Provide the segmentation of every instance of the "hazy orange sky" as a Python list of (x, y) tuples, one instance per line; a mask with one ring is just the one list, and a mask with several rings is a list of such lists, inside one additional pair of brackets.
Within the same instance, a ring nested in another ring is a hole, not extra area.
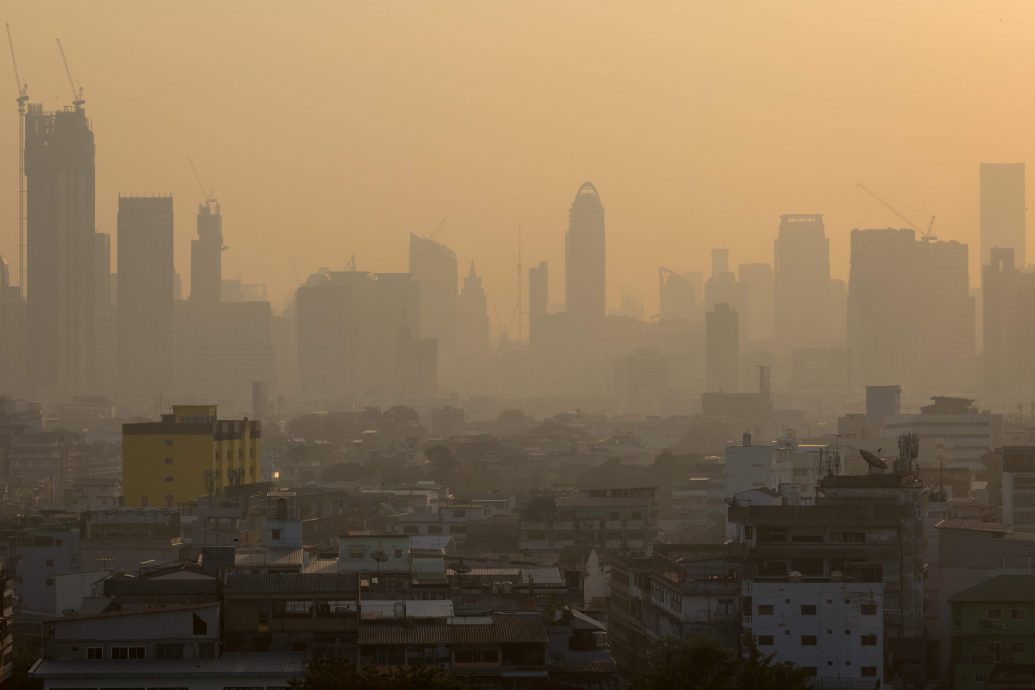
[[(10, 22), (31, 98), (50, 108), (70, 103), (70, 94), (54, 39), (61, 36), (75, 76), (83, 85), (97, 143), (97, 230), (113, 232), (118, 193), (170, 193), (176, 198), (177, 268), (189, 285), (189, 247), (199, 193), (185, 157), (189, 152), (224, 206), (225, 275), (266, 282), (278, 306), (307, 274), (321, 266), (341, 268), (354, 252), (363, 271), (406, 271), (408, 232), (426, 233), (447, 216), (438, 238), (486, 275), (489, 299), (508, 322), (516, 301), (516, 228), (523, 226), (526, 265), (544, 257), (551, 262), (552, 302), (563, 300), (563, 251), (568, 205), (583, 179), (595, 182), (607, 211), (609, 305), (616, 306), (624, 284), (640, 292), (654, 314), (658, 263), (680, 270), (706, 269), (711, 246), (730, 246), (733, 262), (770, 261), (779, 213), (825, 213), (835, 275), (847, 278), (849, 229), (902, 223), (855, 187), (860, 180), (892, 199), (921, 225), (934, 213), (939, 237), (970, 242), (976, 254), (979, 161), (1028, 161), (1035, 146), (1035, 5), (1028, 1), (788, 2), (435, 1), (274, 1), (9, 0), (0, 19)], [(0, 199), (0, 253), (16, 256), (17, 122), (15, 84), (5, 50), (0, 80)]]

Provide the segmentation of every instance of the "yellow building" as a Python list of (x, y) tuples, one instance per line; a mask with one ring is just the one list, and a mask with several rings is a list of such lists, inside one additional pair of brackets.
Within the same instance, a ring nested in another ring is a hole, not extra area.
[(172, 414), (163, 414), (161, 422), (128, 423), (123, 425), (122, 447), (124, 503), (128, 506), (173, 506), (196, 500), (199, 496), (217, 493), (226, 487), (261, 482), (261, 430), (259, 422), (250, 420), (218, 420), (216, 405), (174, 405)]

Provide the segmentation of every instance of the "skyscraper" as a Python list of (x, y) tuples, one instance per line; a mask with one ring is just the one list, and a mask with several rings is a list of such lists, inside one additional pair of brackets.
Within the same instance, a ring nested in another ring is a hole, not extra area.
[(1022, 271), (1026, 265), (1025, 180), (1025, 167), (1023, 163), (1000, 164), (982, 163), (980, 167), (980, 221), (981, 243), (981, 266), (988, 265), (993, 247), (1014, 249), (1014, 265)]
[(743, 326), (743, 335), (745, 342), (761, 343), (772, 341), (774, 332), (774, 281), (772, 265), (765, 263), (743, 263), (738, 266), (737, 286), (738, 306)]
[(723, 303), (734, 306), (738, 302), (736, 276), (729, 268), (729, 250), (725, 248), (712, 248), (711, 253), (711, 273), (704, 287), (706, 309), (711, 310), (718, 304)]
[(684, 275), (662, 266), (659, 270), (659, 315), (661, 319), (673, 319), (690, 320), (694, 317), (698, 296), (691, 281)]
[(825, 233), (822, 215), (814, 214), (781, 215), (778, 236), (774, 243), (774, 325), (776, 342), (783, 352), (829, 342), (837, 339), (824, 325), (825, 317), (830, 311), (828, 291), (830, 284), (829, 243)]
[(24, 303), (19, 287), (10, 285), (11, 270), (4, 256), (0, 255), (0, 396), (6, 395), (10, 397), (24, 395), (25, 351)]
[(565, 308), (569, 318), (584, 326), (602, 322), (606, 315), (606, 244), (604, 210), (595, 186), (589, 182), (584, 182), (577, 192), (569, 211), (569, 223), (565, 245), (566, 274), (565, 279)]
[(173, 202), (171, 196), (136, 197), (119, 196), (117, 221), (118, 269), (118, 363), (121, 395), (140, 400), (152, 400), (170, 390), (172, 365), (172, 343), (174, 311)]
[(95, 175), (93, 134), (82, 107), (54, 112), (44, 112), (40, 104), (30, 104), (26, 118), (25, 147), (25, 166), (27, 186), (27, 296), (28, 362), (31, 386), (37, 397), (46, 400), (59, 400), (70, 395), (87, 393), (91, 382), (94, 344)]
[(460, 357), (467, 358), (485, 355), (490, 348), (490, 323), (487, 308), (487, 300), (481, 278), (477, 276), (473, 260), (469, 272), (465, 278), (458, 302), (458, 319), (457, 350)]
[(957, 242), (923, 239), (917, 243), (917, 288), (918, 310), (917, 314), (918, 346), (920, 360), (918, 373), (924, 386), (946, 392), (966, 390), (971, 382), (963, 376), (973, 369), (975, 354), (975, 299), (970, 295), (968, 245)]
[(740, 364), (739, 314), (726, 303), (719, 303), (705, 315), (705, 342), (706, 384), (708, 392), (737, 392), (739, 388)]
[(1014, 250), (1010, 248), (993, 248), (988, 263), (983, 267), (982, 282), (983, 314), (983, 351), (985, 382), (989, 390), (1002, 393), (1019, 392), (1028, 395), (1032, 381), (1032, 360), (1030, 353), (1034, 342), (1031, 316), (1035, 303), (1035, 273), (1019, 270), (1014, 262)]
[(221, 286), (222, 282), (221, 259), (223, 247), (222, 222), (219, 203), (207, 201), (199, 205), (197, 216), (197, 238), (191, 241), (191, 279), (189, 299), (193, 302), (215, 303), (221, 301)]
[(535, 345), (541, 333), (542, 323), (549, 313), (549, 276), (548, 265), (547, 261), (542, 261), (528, 269), (528, 277), (529, 284), (528, 291), (528, 309), (529, 341)]
[(858, 386), (898, 384), (908, 386), (916, 381), (919, 341), (917, 284), (920, 277), (917, 261), (917, 243), (913, 229), (854, 229), (851, 233), (851, 260), (848, 301), (848, 337), (850, 364), (853, 383)]
[(419, 287), (420, 301), (420, 339), (432, 338), (437, 341), (439, 372), (447, 380), (451, 374), (456, 351), (458, 282), (458, 271), (456, 255), (451, 249), (432, 239), (410, 234), (409, 270)]

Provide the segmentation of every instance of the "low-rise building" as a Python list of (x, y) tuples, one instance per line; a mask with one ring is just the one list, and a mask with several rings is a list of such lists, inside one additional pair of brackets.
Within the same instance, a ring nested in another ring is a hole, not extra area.
[(837, 687), (845, 690), (878, 688), (884, 677), (884, 651), (883, 584), (844, 581), (838, 576), (831, 578), (805, 578), (793, 576), (782, 580), (753, 579), (744, 581), (742, 587), (744, 616), (742, 620), (744, 632), (763, 655), (772, 656), (774, 663), (787, 662), (804, 669), (815, 679), (816, 687)]
[(593, 547), (600, 552), (624, 552), (647, 551), (656, 531), (656, 489), (652, 487), (613, 489), (584, 489), (556, 498), (548, 505), (526, 506), (520, 521), (520, 546), (522, 551), (561, 551), (568, 546)]
[(951, 599), (951, 675), (953, 690), (976, 690), (994, 687), (1030, 687), (1030, 684), (993, 685), (989, 683), (997, 667), (1007, 665), (1031, 670), (1035, 663), (1035, 588), (1035, 575), (999, 575), (955, 594)]

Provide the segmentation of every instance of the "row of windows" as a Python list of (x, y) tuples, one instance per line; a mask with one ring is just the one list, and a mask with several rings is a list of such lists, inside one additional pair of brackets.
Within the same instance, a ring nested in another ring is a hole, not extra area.
[[(758, 635), (756, 639), (757, 645), (761, 647), (772, 646), (776, 643), (773, 635)], [(876, 634), (866, 634), (860, 636), (860, 646), (876, 646), (878, 638)], [(801, 646), (817, 646), (818, 642), (818, 636), (814, 635), (800, 635), (800, 642)], [(850, 634), (851, 630), (845, 630), (846, 635)], [(827, 634), (832, 634), (832, 630), (827, 630)]]
[[(1009, 616), (1011, 620), (1024, 620), (1026, 616), (1026, 612), (1024, 609), (1016, 608), (1011, 608), (1009, 611)], [(999, 608), (989, 608), (986, 612), (986, 617), (991, 620), (1001, 620), (1003, 617), (1003, 610)]]
[[(759, 604), (757, 607), (757, 615), (762, 616), (775, 615), (775, 606), (772, 604)], [(813, 616), (817, 615), (817, 606), (812, 604), (801, 604), (799, 610), (801, 616)], [(877, 606), (873, 603), (865, 603), (860, 606), (860, 615), (877, 615)], [(1001, 617), (1001, 611), (997, 609), (990, 609), (988, 618), (992, 618), (992, 611), (999, 611), (999, 615), (995, 617)], [(843, 603), (848, 604), (849, 600), (845, 599)], [(1017, 609), (1012, 609), (1012, 612), (1020, 611)], [(1021, 616), (1023, 618), (1023, 610), (1020, 610)], [(827, 603), (833, 603), (829, 599)], [(785, 603), (789, 603), (788, 599)]]
[[(869, 678), (873, 678), (877, 677), (877, 666), (859, 666), (860, 673), (860, 677)], [(817, 668), (814, 666), (806, 666), (801, 667), (807, 676), (812, 677), (817, 677)], [(827, 661), (828, 666), (832, 666), (833, 662)], [(848, 666), (851, 662), (845, 662)]]

